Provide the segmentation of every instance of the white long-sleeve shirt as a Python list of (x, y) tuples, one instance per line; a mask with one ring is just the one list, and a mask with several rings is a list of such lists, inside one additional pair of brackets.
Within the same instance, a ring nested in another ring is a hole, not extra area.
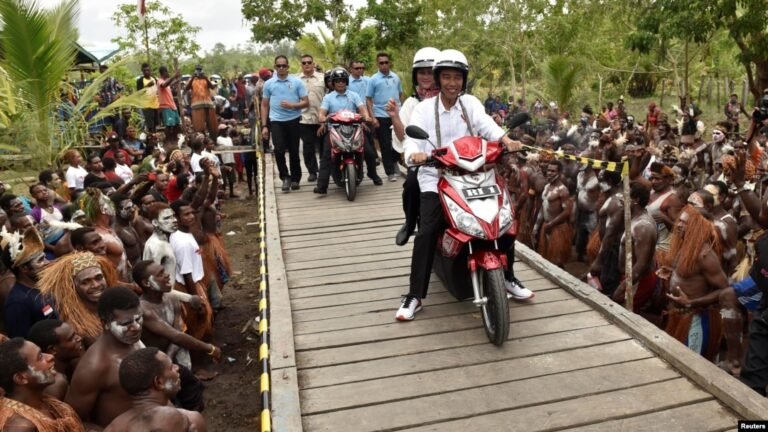
[[(406, 99), (398, 113), (400, 120), (403, 125), (409, 125), (410, 119), (415, 108), (420, 102), (418, 99), (412, 96)], [(393, 149), (399, 153), (404, 153), (404, 144), (397, 137), (393, 127), (392, 134), (392, 141)]]
[[(430, 136), (429, 140), (438, 147), (438, 141), (436, 135), (435, 108), (436, 98), (441, 98), (438, 102), (438, 108), (440, 127), (440, 145), (444, 147), (458, 138), (469, 135), (469, 129), (458, 100), (448, 111), (444, 108), (441, 95), (421, 101), (415, 108), (408, 124), (418, 126), (427, 132)], [(459, 99), (463, 104), (475, 135), (478, 135), (490, 141), (500, 140), (504, 134), (504, 130), (496, 124), (492, 118), (486, 114), (484, 106), (476, 97), (469, 95), (462, 95)], [(421, 192), (437, 192), (438, 174), (436, 168), (423, 166), (419, 169), (418, 178)], [(412, 164), (410, 158), (412, 154), (420, 152), (431, 154), (432, 145), (425, 140), (416, 140), (406, 136), (404, 141), (405, 159), (408, 164)]]

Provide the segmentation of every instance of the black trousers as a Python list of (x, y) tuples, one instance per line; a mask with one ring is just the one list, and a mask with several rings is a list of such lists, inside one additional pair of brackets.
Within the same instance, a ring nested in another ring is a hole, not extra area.
[[(302, 173), (301, 169), (299, 149), (300, 129), (299, 117), (289, 121), (270, 121), (270, 131), (274, 147), (274, 155), (281, 180), (288, 178), (292, 182), (300, 182)], [(290, 164), (290, 172), (286, 163), (286, 150), (289, 154)]]
[(382, 165), (384, 166), (385, 174), (389, 176), (395, 174), (396, 164), (399, 158), (397, 153), (392, 146), (392, 120), (388, 117), (376, 117), (379, 123), (379, 127), (376, 131), (376, 135), (380, 145)]
[(309, 174), (318, 174), (318, 163), (316, 153), (322, 151), (323, 140), (317, 136), (317, 132), (320, 126), (319, 124), (300, 124), (300, 136), (303, 148), (304, 164)]
[(373, 139), (373, 134), (367, 129), (364, 133), (365, 141), (364, 154), (364, 158), (366, 166), (367, 176), (372, 179), (376, 179), (379, 178), (377, 171), (376, 162), (377, 156)]
[(419, 167), (408, 167), (407, 176), (403, 186), (402, 201), (406, 224), (412, 231), (418, 224), (419, 219), (420, 197), (421, 193), (418, 181), (418, 171)]
[[(438, 194), (434, 192), (422, 192), (420, 195), (419, 230), (416, 234), (414, 241), (411, 268), (409, 295), (421, 299), (426, 297), (438, 238), (447, 225)], [(506, 251), (507, 260), (508, 262), (504, 277), (508, 280), (515, 275), (513, 271), (515, 237), (505, 236), (499, 239), (499, 247)]]
[(740, 375), (740, 380), (755, 391), (764, 396), (766, 395), (766, 386), (768, 386), (768, 308), (757, 312), (749, 326), (749, 345), (742, 364), (742, 369)]
[(321, 136), (322, 147), (321, 148), (317, 183), (317, 187), (319, 190), (326, 191), (329, 185), (330, 176), (332, 167), (331, 166), (330, 145), (327, 132)]
[[(254, 179), (256, 175), (257, 171), (257, 160), (255, 152), (245, 152), (242, 153), (244, 168), (245, 166), (247, 185), (248, 183), (249, 194), (253, 195), (254, 191)], [(255, 185), (258, 187), (258, 184)]]
[(235, 171), (236, 165), (235, 163), (228, 163), (223, 165), (230, 168), (230, 169), (222, 176), (225, 188), (228, 187), (231, 196), (234, 192), (233, 191), (234, 186), (237, 176)]
[(446, 225), (438, 194), (434, 192), (421, 192), (419, 216), (420, 222), (419, 229), (414, 239), (411, 267), (409, 295), (421, 299), (426, 297), (432, 269), (433, 260), (437, 245), (437, 240), (441, 232), (445, 229)]

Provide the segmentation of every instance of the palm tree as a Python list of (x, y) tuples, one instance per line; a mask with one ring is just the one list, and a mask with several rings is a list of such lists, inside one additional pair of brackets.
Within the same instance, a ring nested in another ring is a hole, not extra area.
[(583, 69), (583, 64), (575, 60), (562, 56), (553, 56), (548, 61), (543, 71), (546, 94), (556, 102), (561, 112), (564, 112), (571, 108), (576, 87)]
[(0, 20), (3, 28), (0, 37), (0, 48), (2, 52), (0, 66), (8, 75), (19, 97), (25, 105), (22, 116), (15, 123), (23, 122), (24, 131), (17, 129), (17, 139), (24, 137), (24, 149), (33, 154), (49, 153), (44, 150), (50, 146), (51, 126), (50, 117), (61, 97), (62, 81), (75, 59), (75, 43), (77, 39), (77, 31), (74, 26), (78, 11), (77, 0), (66, 0), (48, 11), (38, 7), (36, 3), (19, 0), (0, 0)]
[[(54, 8), (48, 10), (40, 8), (34, 0), (0, 0), (0, 23), (2, 27), (0, 34), (0, 97), (5, 101), (0, 106), (0, 135), (4, 117), (9, 119), (7, 132), (0, 138), (32, 156), (35, 165), (48, 166), (56, 162), (57, 156), (71, 146), (83, 144), (88, 137), (88, 129), (90, 125), (126, 106), (142, 107), (151, 105), (151, 99), (143, 92), (120, 98), (94, 115), (98, 108), (96, 97), (107, 75), (103, 74), (81, 91), (76, 103), (68, 96), (74, 93), (72, 86), (66, 82), (67, 73), (75, 62), (77, 31), (74, 25), (78, 14), (78, 0), (64, 0)], [(15, 106), (9, 107), (3, 95), (3, 74), (7, 75), (12, 94), (16, 95)]]

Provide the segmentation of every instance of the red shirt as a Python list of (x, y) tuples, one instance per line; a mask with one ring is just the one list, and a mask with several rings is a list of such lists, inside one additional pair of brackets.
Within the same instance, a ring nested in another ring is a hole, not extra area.
[(181, 197), (183, 191), (177, 188), (177, 176), (172, 176), (169, 181), (167, 187), (164, 192), (165, 195), (169, 203), (171, 203), (177, 200)]
[(109, 181), (112, 182), (116, 181), (122, 183), (124, 183), (123, 179), (118, 176), (115, 172), (116, 171), (104, 171), (105, 178)]

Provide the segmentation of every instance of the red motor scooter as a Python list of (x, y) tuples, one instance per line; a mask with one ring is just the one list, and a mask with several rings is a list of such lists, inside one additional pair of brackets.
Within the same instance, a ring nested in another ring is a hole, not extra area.
[(330, 145), (331, 159), (331, 174), (336, 185), (344, 188), (348, 201), (354, 201), (357, 187), (363, 180), (364, 138), (363, 123), (361, 115), (347, 110), (342, 110), (335, 113), (328, 118), (328, 137)]
[[(497, 174), (493, 166), (506, 150), (499, 142), (489, 142), (480, 137), (466, 136), (456, 140), (444, 147), (434, 149), (426, 164), (440, 169), (440, 176), (437, 187), (445, 218), (450, 226), (440, 235), (432, 268), (449, 291), (459, 300), (473, 298), (473, 304), (481, 309), (486, 335), (493, 344), (502, 345), (508, 337), (509, 325), (508, 295), (505, 286), (504, 271), (507, 265), (506, 252), (510, 243), (506, 234), (517, 234), (510, 198), (503, 178)], [(428, 140), (428, 134), (418, 126), (407, 126), (406, 133), (411, 138)], [(527, 121), (527, 115), (516, 122), (521, 124)]]

